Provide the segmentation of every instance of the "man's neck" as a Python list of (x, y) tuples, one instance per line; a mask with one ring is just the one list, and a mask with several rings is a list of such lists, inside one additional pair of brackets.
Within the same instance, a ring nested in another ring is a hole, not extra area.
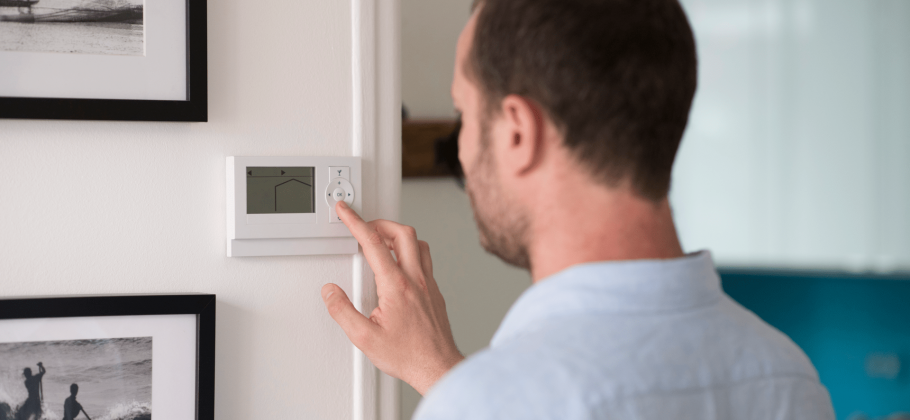
[(628, 189), (610, 189), (597, 185), (585, 184), (568, 187), (564, 185), (552, 191), (552, 196), (535, 207), (529, 245), (532, 278), (535, 283), (551, 275), (577, 264), (592, 262), (649, 259), (668, 259), (682, 257), (684, 253), (678, 239), (668, 200), (655, 203), (637, 196)]

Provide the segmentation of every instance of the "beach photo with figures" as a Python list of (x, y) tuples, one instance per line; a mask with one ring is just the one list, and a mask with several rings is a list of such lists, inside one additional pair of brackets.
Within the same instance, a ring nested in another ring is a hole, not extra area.
[(147, 337), (11, 343), (0, 343), (0, 420), (69, 420), (80, 419), (103, 420), (150, 420), (152, 411), (152, 337)]
[(144, 0), (0, 0), (0, 51), (100, 54), (105, 55), (144, 55)]

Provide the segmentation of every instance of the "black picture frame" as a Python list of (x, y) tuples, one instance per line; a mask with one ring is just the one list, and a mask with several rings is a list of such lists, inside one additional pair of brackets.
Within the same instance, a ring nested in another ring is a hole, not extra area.
[(0, 97), (0, 118), (21, 119), (126, 121), (208, 122), (207, 55), (207, 15), (206, 0), (186, 0), (187, 22), (187, 67), (186, 71), (187, 101), (151, 100), (85, 99), (16, 97)]
[(215, 342), (216, 298), (215, 294), (190, 294), (188, 295), (144, 295), (65, 297), (49, 297), (10, 299), (0, 299), (0, 321), (13, 319), (120, 316), (167, 315), (180, 315), (191, 314), (197, 316), (196, 345), (196, 420), (215, 420)]

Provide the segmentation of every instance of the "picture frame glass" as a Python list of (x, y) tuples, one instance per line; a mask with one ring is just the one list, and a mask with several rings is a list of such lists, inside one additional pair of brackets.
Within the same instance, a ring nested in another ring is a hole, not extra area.
[(0, 97), (29, 98), (139, 100), (188, 101), (187, 38), (187, 0), (0, 0), (0, 60), (3, 64), (3, 74), (0, 78)]
[(196, 419), (198, 314), (49, 318), (0, 319), (0, 420), (10, 420), (40, 412), (42, 420), (60, 420), (67, 414), (87, 413), (92, 419), (113, 420), (150, 420), (153, 412), (156, 418), (187, 420)]

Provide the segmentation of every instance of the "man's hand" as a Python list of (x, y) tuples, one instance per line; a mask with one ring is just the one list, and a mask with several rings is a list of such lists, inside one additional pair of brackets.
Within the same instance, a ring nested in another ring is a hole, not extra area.
[(335, 205), (338, 215), (361, 245), (365, 256), (375, 275), (379, 304), (368, 319), (359, 313), (341, 288), (333, 283), (322, 287), (322, 296), (330, 314), (356, 346), (382, 371), (406, 382), (423, 395), (445, 373), (464, 358), (456, 348), (447, 317), (444, 300), (432, 275), (432, 264), (428, 244), (417, 239), (415, 230), (411, 227), (385, 220), (377, 220), (367, 223), (341, 200)]

